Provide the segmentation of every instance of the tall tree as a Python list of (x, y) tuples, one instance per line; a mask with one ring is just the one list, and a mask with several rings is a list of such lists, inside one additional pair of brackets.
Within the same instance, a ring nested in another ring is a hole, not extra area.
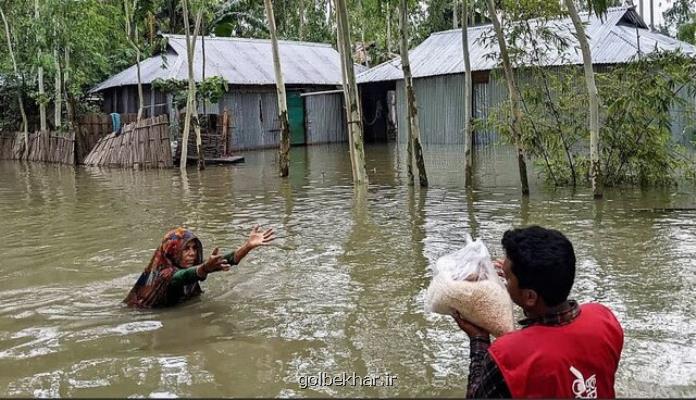
[[(58, 130), (61, 126), (62, 122), (62, 87), (61, 68), (59, 52), (59, 47), (57, 43), (55, 43), (53, 48), (54, 66), (55, 70), (54, 77), (54, 128)], [(56, 35), (56, 31), (54, 27), (54, 38)], [(56, 25), (55, 20), (54, 21), (54, 26)]]
[[(590, 173), (594, 198), (601, 198), (603, 194), (599, 156), (599, 96), (595, 81), (591, 52), (585, 31), (583, 23), (575, 7), (573, 0), (564, 0), (575, 29), (578, 40), (581, 48), (583, 59), (584, 72), (589, 101), (589, 111), (590, 117), (589, 121), (590, 137)], [(605, 3), (601, 0), (590, 0), (590, 9), (599, 14), (606, 12)]]
[(289, 152), (290, 146), (288, 117), (286, 91), (282, 72), (275, 21), (273, 6), (270, 0), (264, 0), (269, 29), (271, 36), (272, 49), (277, 95), (278, 109), (281, 132), (281, 137), (279, 151), (279, 170), (281, 178), (289, 175)]
[(489, 15), (494, 27), (500, 51), (505, 78), (507, 83), (511, 112), (511, 126), (513, 139), (517, 148), (518, 162), (521, 183), (522, 195), (529, 195), (529, 189), (526, 164), (525, 155), (522, 147), (521, 132), (521, 121), (522, 115), (520, 109), (520, 94), (517, 87), (516, 81), (510, 60), (504, 35), (495, 5), (495, 0), (487, 0), (487, 4)]
[(387, 58), (391, 57), (391, 43), (392, 45), (391, 36), (391, 8), (392, 8), (389, 2), (385, 2), (386, 6), (386, 38), (385, 38), (387, 53)]
[(412, 161), (415, 155), (416, 164), (418, 169), (420, 186), (427, 187), (428, 183), (420, 137), (420, 130), (416, 98), (410, 66), (408, 49), (409, 49), (408, 43), (409, 35), (407, 0), (400, 0), (400, 29), (401, 33), (400, 44), (401, 61), (406, 95), (406, 102), (408, 118), (407, 129), (409, 139), (407, 147), (407, 165), (409, 184), (413, 184), (414, 178), (413, 174)]
[(34, 17), (36, 26), (35, 26), (37, 38), (36, 37), (37, 47), (37, 72), (38, 92), (39, 96), (38, 100), (40, 120), (40, 131), (47, 131), (47, 120), (46, 105), (44, 83), (44, 69), (42, 63), (42, 51), (41, 47), (42, 37), (42, 33), (39, 8), (39, 0), (34, 0)]
[(462, 34), (463, 56), (465, 69), (464, 96), (464, 133), (465, 173), (465, 187), (471, 187), (473, 183), (473, 151), (472, 146), (473, 142), (472, 137), (473, 132), (471, 120), (473, 95), (472, 84), (472, 76), (468, 38), (469, 4), (469, 0), (462, 0)]
[(138, 122), (142, 118), (144, 103), (143, 87), (142, 87), (140, 66), (141, 52), (138, 42), (138, 30), (137, 23), (134, 19), (135, 12), (138, 0), (133, 0), (133, 5), (129, 8), (129, 0), (124, 0), (124, 12), (126, 31), (126, 36), (128, 42), (136, 53), (136, 66), (138, 85), (137, 83), (138, 93), (138, 100), (139, 98), (137, 117)]
[(353, 179), (355, 184), (368, 184), (368, 177), (366, 172), (363, 135), (363, 124), (354, 67), (347, 8), (345, 0), (335, 0), (335, 10), (340, 48), (339, 49), (344, 72), (344, 93), (351, 150), (352, 154), (351, 161), (353, 172)]
[(205, 169), (204, 159), (201, 146), (200, 129), (198, 118), (196, 100), (196, 86), (193, 67), (194, 63), (196, 38), (200, 30), (202, 14), (203, 11), (201, 7), (196, 14), (193, 35), (191, 32), (189, 19), (190, 17), (188, 0), (183, 0), (182, 3), (184, 14), (184, 23), (186, 40), (188, 72), (188, 88), (184, 126), (181, 143), (180, 167), (183, 172), (186, 169), (189, 133), (191, 125), (191, 119), (194, 118), (194, 127), (196, 135), (196, 139), (198, 158), (198, 169)]
[[(2, 18), (5, 30), (5, 34), (9, 53), (14, 72), (15, 78), (19, 78), (20, 74), (15, 55), (12, 39), (12, 33), (5, 14), (3, 8), (0, 6), (0, 17)], [(22, 129), (24, 136), (24, 150), (28, 155), (28, 124), (27, 117), (23, 102), (22, 94), (22, 90), (17, 90), (18, 102), (19, 107), (22, 119)]]

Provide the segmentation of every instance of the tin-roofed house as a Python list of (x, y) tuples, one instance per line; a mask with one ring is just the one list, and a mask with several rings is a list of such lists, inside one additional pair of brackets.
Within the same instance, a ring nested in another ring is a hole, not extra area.
[[(199, 105), (199, 113), (222, 115), (226, 110), (229, 115), (231, 131), (228, 135), (228, 148), (238, 150), (277, 147), (280, 138), (274, 70), (270, 40), (257, 39), (206, 37), (204, 41), (205, 51), (205, 77), (220, 76), (228, 82), (228, 90), (217, 104)], [(347, 141), (343, 96), (340, 87), (342, 81), (339, 53), (328, 44), (290, 41), (279, 41), (281, 64), (286, 86), (291, 140), (292, 145), (327, 143)], [(171, 95), (163, 94), (153, 87), (152, 82), (158, 79), (186, 80), (188, 76), (185, 36), (179, 35), (165, 35), (168, 43), (166, 51), (141, 62), (141, 81), (143, 85), (146, 116), (169, 114), (171, 120), (176, 112), (173, 108)], [(104, 81), (92, 90), (103, 94), (103, 110), (108, 113), (134, 113), (138, 110), (137, 69), (134, 65)], [(199, 37), (195, 47), (194, 73), (197, 83), (202, 80), (203, 43)]]
[[(426, 144), (463, 144), (464, 67), (461, 29), (434, 33), (409, 53), (419, 114), (422, 142)], [(581, 13), (582, 20), (587, 22), (586, 33), (589, 38), (595, 70), (602, 71), (614, 65), (631, 62), (640, 53), (645, 54), (658, 50), (680, 50), (684, 53), (696, 56), (696, 47), (650, 30), (633, 7), (611, 8), (603, 19)], [(406, 116), (403, 78), (400, 57), (379, 65), (357, 76), (366, 118), (375, 117), (372, 125), (366, 124), (366, 136), (386, 136), (382, 131), (387, 128), (386, 118), (396, 121), (399, 141), (406, 139)], [(507, 88), (502, 74), (491, 74), (492, 70), (496, 68), (498, 48), (491, 25), (469, 27), (468, 34), (473, 86), (472, 117), (485, 120), (491, 109), (507, 99)], [(559, 51), (553, 42), (540, 39), (542, 48), (548, 48), (550, 56), (544, 59), (540, 66), (551, 68), (559, 68), (566, 65), (582, 65), (582, 57), (571, 20), (567, 18), (547, 22), (546, 26), (569, 41), (570, 45), (566, 50)], [(687, 121), (683, 110), (673, 109), (672, 132), (675, 139), (682, 140)], [(496, 133), (482, 129), (476, 133), (476, 143), (489, 143), (496, 138)], [(518, 70), (519, 78), (524, 80), (524, 73)], [(388, 98), (396, 98), (391, 104)], [(531, 57), (531, 50), (525, 55)]]

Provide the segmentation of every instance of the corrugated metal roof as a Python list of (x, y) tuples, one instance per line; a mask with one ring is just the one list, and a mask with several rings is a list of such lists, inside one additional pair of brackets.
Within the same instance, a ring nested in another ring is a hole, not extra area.
[[(259, 39), (205, 37), (206, 63), (206, 77), (220, 76), (226, 79), (230, 85), (271, 85), (275, 84), (271, 44), (271, 40)], [(340, 85), (342, 80), (339, 54), (330, 44), (290, 41), (279, 41), (280, 57), (285, 84), (322, 85)], [(141, 82), (150, 83), (156, 78), (184, 80), (188, 78), (185, 36), (181, 35), (164, 35), (168, 38), (169, 50), (166, 56), (168, 62), (166, 68), (162, 68), (162, 57), (158, 55), (141, 62)], [(137, 71), (134, 65), (99, 84), (93, 91), (99, 91), (111, 87), (137, 84)], [(195, 45), (194, 68), (194, 76), (197, 81), (201, 81), (202, 63), (202, 48), (200, 37)], [(356, 74), (367, 69), (356, 65)]]
[[(638, 53), (636, 30), (640, 36), (640, 47), (643, 54), (654, 51), (656, 47), (661, 50), (673, 50), (680, 49), (688, 54), (696, 55), (696, 47), (656, 32), (650, 32), (633, 7), (620, 7), (610, 9), (603, 20), (594, 15), (590, 16), (586, 13), (581, 14), (582, 20), (587, 21), (586, 34), (589, 38), (594, 64), (612, 64), (630, 62)], [(408, 52), (413, 78), (460, 73), (464, 72), (461, 29), (457, 29), (434, 33), (418, 46)], [(547, 56), (535, 63), (549, 66), (571, 64), (582, 64), (582, 55), (579, 49), (573, 25), (569, 18), (548, 21), (546, 26), (572, 44), (560, 55), (553, 42), (539, 39), (539, 49), (548, 47)], [(469, 51), (473, 71), (482, 71), (494, 69), (497, 64), (498, 47), (492, 24), (468, 28)], [(400, 58), (395, 58), (358, 75), (358, 83), (396, 80), (403, 79)], [(525, 53), (527, 62), (534, 62), (534, 53), (531, 48)], [(529, 22), (533, 26), (541, 23), (534, 20)]]

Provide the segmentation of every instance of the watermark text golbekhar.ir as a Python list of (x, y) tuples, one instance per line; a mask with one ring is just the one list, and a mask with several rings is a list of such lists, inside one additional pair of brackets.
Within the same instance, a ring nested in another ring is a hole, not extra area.
[(351, 373), (329, 374), (321, 372), (317, 375), (303, 375), (299, 376), (298, 381), (301, 389), (305, 389), (315, 387), (327, 387), (331, 386), (342, 387), (391, 387), (396, 385), (397, 376), (386, 373), (382, 375), (368, 375), (364, 376), (358, 375), (355, 372)]

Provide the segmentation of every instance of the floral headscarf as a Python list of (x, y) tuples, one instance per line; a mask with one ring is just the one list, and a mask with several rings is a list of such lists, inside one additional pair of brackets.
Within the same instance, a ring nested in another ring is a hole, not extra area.
[[(201, 241), (189, 230), (180, 227), (166, 233), (159, 248), (155, 251), (148, 265), (124, 301), (127, 305), (142, 308), (148, 308), (168, 305), (170, 300), (167, 295), (171, 280), (175, 272), (182, 268), (181, 263), (184, 249), (189, 242), (193, 241), (197, 249), (197, 254), (194, 265), (202, 264), (203, 258), (203, 251)], [(198, 282), (184, 286), (184, 299), (203, 293)]]

